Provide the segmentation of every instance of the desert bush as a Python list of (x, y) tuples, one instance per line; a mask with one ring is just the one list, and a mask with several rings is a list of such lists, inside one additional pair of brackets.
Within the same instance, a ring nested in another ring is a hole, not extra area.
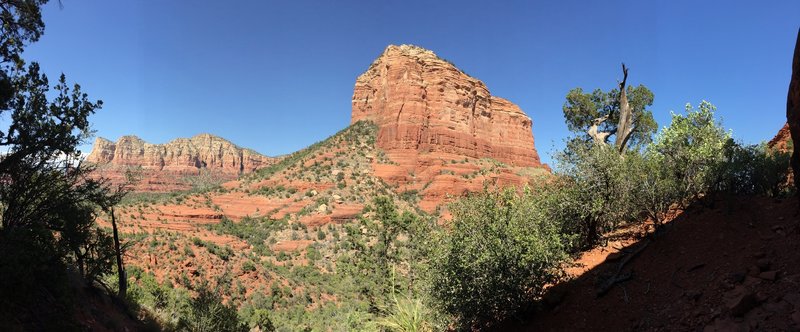
[(222, 303), (221, 295), (211, 290), (206, 286), (202, 285), (198, 289), (198, 296), (189, 300), (189, 308), (188, 315), (181, 318), (178, 324), (178, 329), (182, 331), (200, 332), (211, 331), (248, 331), (248, 327), (244, 322), (240, 321), (235, 307), (231, 305), (226, 305)]
[(671, 168), (667, 165), (663, 163), (663, 158), (657, 155), (647, 153), (631, 163), (639, 184), (634, 196), (633, 194), (634, 203), (639, 211), (654, 222), (656, 226), (660, 226), (665, 220), (674, 203), (678, 202), (682, 199), (678, 179), (674, 177)]
[(386, 316), (381, 318), (377, 321), (378, 325), (389, 331), (400, 332), (425, 332), (434, 331), (434, 325), (431, 321), (431, 313), (429, 308), (418, 298), (412, 298), (408, 296), (397, 296), (396, 294), (392, 296), (391, 308)]
[(559, 265), (567, 256), (565, 252), (567, 240), (562, 233), (561, 225), (551, 219), (539, 208), (542, 201), (529, 191), (521, 196), (510, 190), (495, 192), (484, 190), (484, 192), (467, 196), (451, 205), (451, 210), (454, 217), (451, 231), (444, 234), (438, 242), (432, 257), (431, 276), (431, 294), (437, 306), (444, 312), (454, 317), (456, 324), (462, 327), (468, 327), (501, 319), (517, 312), (542, 292), (544, 286), (557, 280), (559, 273)]
[(549, 192), (549, 194), (558, 196), (563, 202), (553, 202), (560, 211), (555, 212), (559, 221), (567, 228), (568, 233), (580, 235), (583, 246), (593, 245), (604, 232), (608, 232), (623, 223), (635, 220), (639, 213), (634, 199), (640, 180), (641, 155), (636, 150), (620, 155), (617, 150), (609, 146), (580, 144), (574, 140), (568, 147), (566, 151), (558, 156), (559, 168), (557, 175), (561, 178), (560, 193)]
[(790, 188), (788, 184), (789, 164), (790, 153), (770, 150), (764, 142), (758, 145), (748, 145), (732, 144), (726, 152), (727, 162), (724, 169), (724, 179), (721, 189), (735, 194), (760, 195), (774, 197), (785, 195)]
[(702, 101), (697, 110), (687, 103), (685, 115), (672, 113), (672, 123), (660, 132), (653, 143), (648, 148), (649, 158), (655, 158), (654, 162), (669, 170), (669, 176), (677, 182), (676, 193), (684, 205), (720, 187), (726, 174), (726, 153), (734, 143), (731, 137), (731, 133), (726, 131), (722, 128), (721, 123), (713, 114), (717, 107), (706, 101)]

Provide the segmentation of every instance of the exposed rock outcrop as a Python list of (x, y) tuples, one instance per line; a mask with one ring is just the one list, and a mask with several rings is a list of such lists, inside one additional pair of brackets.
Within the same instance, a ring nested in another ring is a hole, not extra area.
[(535, 148), (531, 129), (533, 121), (514, 104), (502, 98), (492, 96), (483, 82), (466, 74), (431, 51), (411, 45), (390, 45), (372, 64), (367, 71), (357, 78), (352, 99), (352, 123), (362, 120), (371, 120), (379, 126), (377, 143), (379, 147), (388, 152), (395, 150), (415, 150), (421, 152), (440, 152), (475, 158), (490, 158), (515, 166), (539, 167), (541, 163)]
[(115, 143), (103, 138), (97, 138), (93, 149), (86, 161), (98, 164), (109, 164), (123, 166), (140, 166), (145, 169), (149, 169), (193, 172), (205, 168), (229, 174), (239, 174), (249, 172), (272, 163), (275, 159), (258, 154), (252, 150), (241, 148), (222, 138), (208, 134), (201, 134), (188, 139), (182, 137), (165, 144), (150, 144), (135, 136), (123, 136)]
[(524, 185), (531, 179), (530, 175), (549, 173), (549, 168), (541, 163), (534, 145), (531, 119), (516, 105), (507, 100), (491, 95), (484, 83), (468, 75), (431, 51), (412, 45), (390, 45), (356, 81), (352, 102), (351, 124), (365, 119), (378, 125), (377, 147), (386, 153), (390, 163), (373, 163), (374, 174), (387, 183), (397, 186), (397, 192), (415, 193), (419, 194), (419, 205), (423, 210), (431, 212), (452, 198), (468, 192), (480, 191), (486, 184), (499, 187)]
[(791, 152), (793, 149), (793, 140), (791, 139), (791, 135), (788, 123), (779, 130), (775, 137), (774, 137), (766, 144), (770, 149), (779, 151), (784, 152)]
[[(787, 102), (787, 121), (793, 142), (800, 140), (800, 30), (798, 30), (798, 34), (794, 51), (792, 66), (792, 73), (788, 91)], [(795, 175), (800, 174), (800, 149), (794, 149), (791, 160), (793, 170)], [(800, 181), (795, 181), (795, 185), (800, 189)]]
[(166, 191), (186, 189), (192, 185), (183, 177), (192, 176), (206, 176), (216, 181), (232, 180), (240, 175), (272, 164), (276, 159), (261, 155), (252, 150), (242, 148), (222, 138), (208, 134), (201, 134), (190, 138), (179, 138), (165, 144), (150, 144), (135, 136), (123, 136), (115, 143), (103, 138), (97, 138), (91, 153), (87, 156), (87, 161), (97, 165), (99, 174), (110, 179), (112, 183), (120, 183), (125, 180), (125, 172), (132, 169), (138, 171), (141, 179), (134, 188), (139, 191)]

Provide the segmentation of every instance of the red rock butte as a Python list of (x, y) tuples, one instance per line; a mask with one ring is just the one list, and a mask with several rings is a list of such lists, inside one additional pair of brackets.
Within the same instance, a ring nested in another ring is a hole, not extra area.
[(484, 83), (468, 75), (429, 50), (410, 45), (390, 45), (371, 65), (367, 71), (357, 78), (352, 99), (352, 123), (362, 120), (371, 120), (379, 127), (377, 145), (391, 155), (399, 153), (403, 150), (414, 150), (420, 153), (438, 152), (475, 158), (491, 158), (512, 166), (527, 167), (538, 167), (542, 165), (534, 145), (532, 130), (532, 120), (516, 105), (507, 100), (491, 95)]

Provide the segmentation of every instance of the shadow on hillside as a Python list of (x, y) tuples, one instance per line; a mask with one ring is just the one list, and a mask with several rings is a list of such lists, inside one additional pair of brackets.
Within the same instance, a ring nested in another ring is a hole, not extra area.
[[(684, 330), (788, 330), (800, 328), (800, 263), (800, 223), (796, 214), (798, 207), (795, 199), (737, 197), (728, 200), (715, 202), (714, 207), (693, 205), (656, 235), (638, 240), (621, 250), (626, 255), (615, 255), (576, 278), (552, 287), (532, 311), (520, 318), (513, 318), (492, 329), (498, 331), (599, 331)], [(615, 283), (604, 296), (598, 296), (598, 291), (609, 277), (614, 275), (623, 261), (646, 244), (644, 249), (626, 262), (617, 276), (631, 276), (626, 280)]]

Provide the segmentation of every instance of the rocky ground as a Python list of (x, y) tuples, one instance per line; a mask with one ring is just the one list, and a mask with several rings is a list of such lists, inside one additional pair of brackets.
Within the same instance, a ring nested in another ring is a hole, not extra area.
[[(800, 331), (800, 220), (797, 199), (783, 199), (740, 197), (726, 201), (718, 201), (714, 207), (693, 206), (673, 220), (659, 233), (641, 238), (642, 228), (632, 228), (611, 239), (608, 244), (584, 253), (570, 270), (571, 280), (552, 288), (542, 303), (542, 308), (526, 317), (499, 325), (496, 330), (538, 331), (710, 331)], [(630, 276), (629, 280), (617, 282), (606, 294), (599, 296), (598, 291), (627, 259), (618, 276)]]

